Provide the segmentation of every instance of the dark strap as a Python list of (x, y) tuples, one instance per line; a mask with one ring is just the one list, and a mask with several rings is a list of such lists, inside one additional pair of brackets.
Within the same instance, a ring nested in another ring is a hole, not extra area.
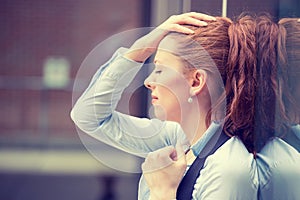
[(213, 136), (202, 151), (200, 155), (198, 156), (190, 167), (186, 174), (183, 178), (177, 190), (176, 200), (191, 200), (192, 198), (192, 194), (196, 180), (198, 177), (200, 173), (200, 171), (203, 167), (205, 161), (208, 156), (212, 154), (230, 138), (230, 137), (225, 134), (225, 133), (221, 132), (221, 134), (215, 134), (215, 137)]

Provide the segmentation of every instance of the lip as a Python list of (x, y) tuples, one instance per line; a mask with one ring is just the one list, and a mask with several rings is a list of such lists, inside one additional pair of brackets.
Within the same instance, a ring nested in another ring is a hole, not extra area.
[(154, 95), (151, 95), (152, 101), (151, 101), (153, 105), (158, 99), (158, 97)]

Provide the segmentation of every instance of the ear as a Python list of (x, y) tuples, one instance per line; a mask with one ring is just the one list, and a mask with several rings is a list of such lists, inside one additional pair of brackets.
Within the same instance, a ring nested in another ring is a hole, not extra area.
[(190, 90), (190, 93), (192, 96), (197, 95), (204, 89), (207, 81), (207, 73), (206, 71), (201, 69), (196, 69), (192, 74), (192, 82)]

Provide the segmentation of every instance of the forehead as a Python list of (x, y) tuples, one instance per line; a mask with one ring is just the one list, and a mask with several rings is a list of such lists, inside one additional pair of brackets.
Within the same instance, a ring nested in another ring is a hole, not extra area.
[(157, 73), (153, 73), (148, 77), (152, 77), (151, 81), (172, 90), (173, 93), (178, 93), (182, 92), (182, 89), (186, 90), (187, 83), (186, 76), (186, 68), (184, 64), (179, 57), (167, 51), (158, 49), (154, 58), (155, 68), (153, 72), (160, 71), (161, 69), (162, 73), (156, 74)]
[(180, 64), (183, 63), (180, 57), (172, 53), (162, 49), (158, 49), (156, 52), (154, 59), (154, 63), (156, 64), (160, 64), (162, 65), (166, 64), (166, 66), (169, 62), (169, 64), (172, 63), (172, 64), (176, 63)]
[(182, 74), (186, 74), (188, 69), (190, 65), (186, 62), (179, 56), (176, 55), (168, 51), (160, 49), (158, 49), (155, 55), (154, 60), (154, 64), (158, 67), (164, 67), (168, 69), (170, 69), (177, 72), (178, 73)]
[[(158, 51), (159, 55), (157, 58), (161, 57), (165, 57), (170, 59), (171, 61), (169, 62), (176, 62), (188, 68), (197, 68), (203, 65), (203, 62), (207, 62), (211, 61), (211, 59), (209, 55), (201, 45), (200, 43), (187, 36), (183, 34), (179, 34), (173, 33), (168, 35), (162, 39), (158, 46)], [(159, 52), (164, 52), (162, 53)], [(170, 54), (168, 55), (165, 54)], [(202, 58), (204, 57), (205, 59)], [(156, 59), (159, 60), (161, 59)]]

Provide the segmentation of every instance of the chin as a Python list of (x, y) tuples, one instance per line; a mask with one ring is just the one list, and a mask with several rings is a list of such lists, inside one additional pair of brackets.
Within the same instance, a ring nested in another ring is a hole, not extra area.
[(154, 114), (157, 119), (164, 121), (168, 120), (167, 117), (165, 110), (162, 106), (158, 105), (155, 105), (154, 108)]
[(161, 108), (160, 110), (156, 110), (155, 108), (154, 115), (155, 113), (155, 118), (156, 118), (162, 121), (172, 121), (180, 123), (180, 120), (173, 114), (168, 114), (170, 115), (166, 114), (168, 113), (162, 112)]
[(164, 121), (168, 120), (164, 113), (156, 112), (155, 113), (155, 118), (160, 119), (158, 120)]

